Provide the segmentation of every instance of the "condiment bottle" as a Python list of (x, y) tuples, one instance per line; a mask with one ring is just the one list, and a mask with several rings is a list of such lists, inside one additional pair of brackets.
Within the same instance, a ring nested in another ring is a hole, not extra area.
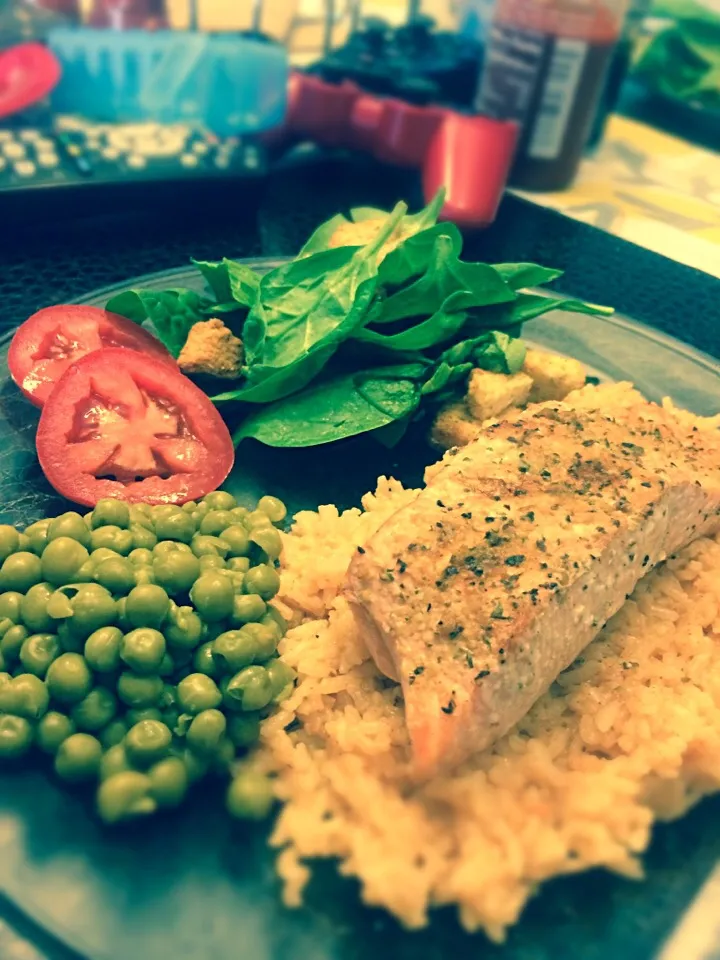
[(156, 29), (167, 28), (168, 22), (164, 0), (95, 0), (89, 20), (89, 25), (95, 27), (105, 27), (115, 29), (128, 29), (133, 28)]
[(510, 180), (512, 186), (530, 190), (560, 191), (571, 183), (576, 173), (594, 118), (612, 53), (621, 31), (627, 0), (498, 0), (476, 102), (478, 111), (498, 119), (516, 121), (522, 130)]

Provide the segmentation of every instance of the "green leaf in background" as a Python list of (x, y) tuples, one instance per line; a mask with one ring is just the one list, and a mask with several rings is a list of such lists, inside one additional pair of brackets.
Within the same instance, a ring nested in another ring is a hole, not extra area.
[(211, 289), (219, 305), (223, 307), (225, 313), (234, 304), (234, 309), (245, 308), (251, 308), (255, 301), (261, 277), (247, 265), (224, 257), (222, 261), (214, 262), (191, 260), (201, 273)]
[(273, 447), (301, 447), (316, 446), (379, 429), (409, 416), (417, 407), (420, 397), (419, 383), (406, 377), (406, 367), (401, 367), (393, 374), (393, 368), (384, 368), (379, 377), (372, 371), (344, 374), (317, 383), (302, 393), (263, 407), (246, 419), (234, 437), (236, 444), (249, 436)]
[(155, 334), (174, 357), (178, 356), (184, 345), (191, 327), (196, 323), (206, 319), (213, 302), (191, 290), (179, 288), (164, 290), (132, 289), (116, 295), (106, 302), (106, 309), (119, 314), (141, 325), (149, 321)]

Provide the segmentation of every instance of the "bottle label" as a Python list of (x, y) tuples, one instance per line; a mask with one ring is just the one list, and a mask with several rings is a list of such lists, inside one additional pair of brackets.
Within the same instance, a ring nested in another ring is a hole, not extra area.
[(554, 45), (544, 85), (527, 148), (527, 154), (534, 159), (555, 160), (561, 153), (567, 126), (587, 57), (589, 46), (586, 41), (568, 38), (557, 38)]
[(510, 120), (523, 125), (529, 112), (548, 45), (553, 41), (547, 34), (498, 23), (492, 25), (490, 40), (487, 47), (485, 64), (476, 103), (477, 111), (495, 119)]

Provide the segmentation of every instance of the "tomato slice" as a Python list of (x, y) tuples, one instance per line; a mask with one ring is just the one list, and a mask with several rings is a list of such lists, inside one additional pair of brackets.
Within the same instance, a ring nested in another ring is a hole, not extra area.
[(123, 317), (96, 307), (80, 305), (57, 305), (40, 310), (21, 325), (15, 334), (9, 349), (8, 360), (11, 377), (27, 398), (37, 406), (43, 406), (57, 382), (71, 364), (86, 354), (104, 347), (123, 347), (146, 352), (170, 365), (176, 366), (175, 361), (160, 341), (135, 323)]
[(126, 349), (110, 348), (92, 352), (70, 366), (57, 384), (41, 415), (36, 438), (38, 459), (49, 482), (62, 495), (77, 503), (93, 507), (102, 496), (152, 504), (179, 503), (199, 498), (218, 487), (226, 478), (234, 462), (234, 445), (224, 421), (208, 397), (186, 377), (155, 357)]

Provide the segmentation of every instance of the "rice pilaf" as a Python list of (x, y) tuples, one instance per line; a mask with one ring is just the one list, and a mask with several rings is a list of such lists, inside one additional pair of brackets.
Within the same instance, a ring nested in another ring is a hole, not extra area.
[[(368, 653), (341, 592), (347, 567), (355, 551), (394, 512), (416, 495), (394, 480), (380, 479), (376, 492), (363, 498), (363, 508), (340, 512), (332, 505), (299, 514), (285, 544), (282, 599), (286, 612), (303, 621), (289, 631), (280, 648), (283, 658), (298, 671), (298, 688), (264, 726), (258, 764), (277, 775), (277, 793), (283, 804), (273, 836), (286, 904), (298, 906), (311, 870), (305, 861), (320, 857), (338, 857), (341, 873), (358, 877), (365, 903), (385, 908), (411, 929), (427, 924), (432, 906), (457, 904), (461, 925), (499, 941), (543, 880), (600, 866), (632, 878), (642, 877), (640, 855), (647, 847), (653, 820), (678, 817), (703, 796), (720, 788), (720, 670), (714, 669), (720, 650), (720, 537), (697, 541), (644, 579), (624, 607), (511, 733), (452, 773), (417, 787), (410, 776), (400, 688), (381, 677)], [(626, 385), (599, 388), (621, 406), (638, 396)], [(699, 429), (716, 429), (717, 422), (696, 419)]]

